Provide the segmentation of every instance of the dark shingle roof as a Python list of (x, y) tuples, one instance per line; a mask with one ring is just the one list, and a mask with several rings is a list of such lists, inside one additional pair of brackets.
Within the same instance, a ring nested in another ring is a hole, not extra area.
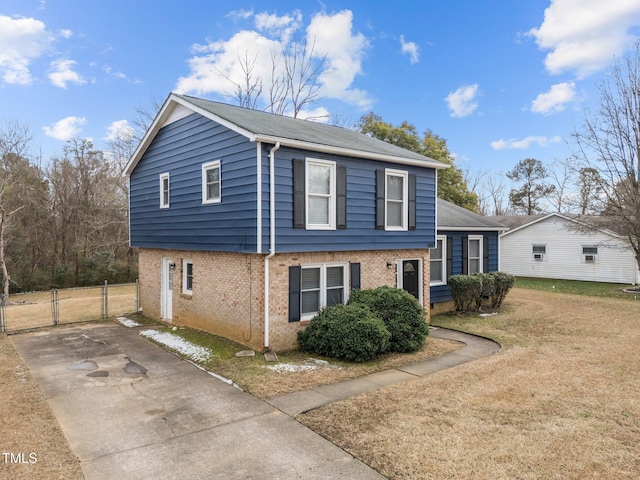
[(392, 156), (415, 160), (444, 165), (437, 161), (419, 154), (369, 136), (356, 131), (337, 126), (333, 126), (250, 109), (185, 95), (173, 94), (179, 98), (217, 116), (253, 134), (291, 140), (352, 150)]
[(506, 230), (505, 226), (491, 218), (480, 215), (442, 199), (437, 199), (437, 230)]

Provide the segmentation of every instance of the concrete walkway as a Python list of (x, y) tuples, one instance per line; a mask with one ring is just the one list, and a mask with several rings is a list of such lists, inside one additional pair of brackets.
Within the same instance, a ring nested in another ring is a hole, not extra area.
[(465, 344), (463, 348), (441, 356), (352, 379), (333, 384), (321, 386), (312, 389), (271, 398), (266, 401), (281, 411), (291, 416), (306, 412), (337, 401), (386, 386), (392, 385), (428, 375), (438, 371), (458, 365), (496, 353), (501, 349), (500, 345), (492, 340), (456, 331), (435, 327), (430, 327), (430, 337), (459, 341)]

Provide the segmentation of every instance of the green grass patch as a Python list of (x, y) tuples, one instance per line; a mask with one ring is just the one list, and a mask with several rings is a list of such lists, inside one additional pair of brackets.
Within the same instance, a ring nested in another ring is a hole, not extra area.
[(627, 284), (618, 284), (598, 282), (591, 282), (570, 280), (552, 279), (545, 279), (526, 277), (517, 277), (514, 288), (522, 288), (546, 291), (590, 296), (631, 299), (632, 300), (640, 298), (640, 294), (625, 293), (623, 290), (635, 287)]

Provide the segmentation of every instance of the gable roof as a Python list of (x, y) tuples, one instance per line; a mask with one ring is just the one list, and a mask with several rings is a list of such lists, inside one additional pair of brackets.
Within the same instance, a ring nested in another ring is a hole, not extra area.
[(143, 139), (125, 168), (125, 174), (129, 175), (139, 161), (160, 128), (191, 113), (198, 113), (246, 137), (251, 141), (273, 144), (279, 143), (284, 146), (335, 154), (440, 169), (449, 168), (449, 165), (358, 132), (341, 127), (312, 122), (189, 96), (171, 93), (166, 100)]
[(491, 218), (480, 215), (470, 211), (464, 208), (442, 199), (437, 199), (437, 230), (451, 230), (455, 231), (468, 230), (491, 231), (503, 231), (508, 229), (505, 226)]
[(621, 238), (621, 235), (607, 228), (598, 227), (598, 217), (590, 216), (585, 216), (570, 214), (550, 213), (548, 214), (498, 216), (490, 217), (510, 228), (501, 235), (505, 236), (553, 217), (557, 217), (566, 221), (574, 223), (577, 229), (584, 229), (585, 231), (594, 230), (598, 231), (617, 238)]

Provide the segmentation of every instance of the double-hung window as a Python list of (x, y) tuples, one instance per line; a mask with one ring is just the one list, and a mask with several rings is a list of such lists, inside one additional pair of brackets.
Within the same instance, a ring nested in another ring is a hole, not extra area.
[(442, 237), (438, 236), (436, 240), (436, 248), (430, 249), (430, 285), (446, 284), (446, 237)]
[(306, 185), (306, 229), (335, 229), (336, 209), (336, 166), (335, 162), (326, 161), (311, 159), (307, 159), (305, 171), (306, 175), (305, 181)]
[(301, 270), (300, 295), (300, 318), (304, 320), (309, 319), (316, 315), (322, 308), (345, 303), (346, 281), (346, 265), (314, 265), (310, 266), (302, 266)]
[(483, 245), (483, 236), (468, 236), (468, 273), (471, 274), (478, 273), (482, 273), (482, 265), (483, 253), (482, 249)]
[(160, 196), (160, 208), (169, 208), (170, 204), (170, 178), (169, 173), (164, 173), (159, 176)]
[(388, 169), (385, 169), (385, 230), (407, 230), (408, 206), (408, 172)]
[(221, 189), (220, 160), (206, 163), (202, 165), (202, 204), (215, 203), (219, 203), (221, 200)]

